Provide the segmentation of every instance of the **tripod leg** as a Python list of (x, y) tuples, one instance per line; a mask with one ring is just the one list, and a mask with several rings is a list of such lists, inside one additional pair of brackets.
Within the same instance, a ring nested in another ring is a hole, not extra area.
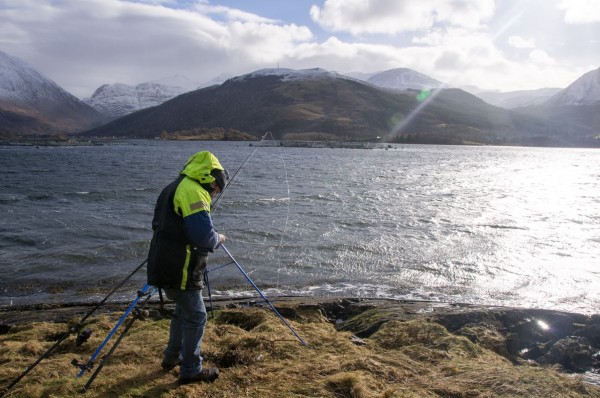
[(150, 285), (145, 285), (132, 302), (128, 308), (104, 340), (93, 354), (85, 365), (81, 365), (81, 369), (77, 376), (79, 378), (84, 374), (86, 370), (90, 370), (93, 365), (94, 361), (111, 338), (127, 317), (135, 307), (137, 303), (150, 287)]
[(110, 358), (125, 336), (136, 320), (140, 318), (142, 311), (146, 305), (150, 298), (154, 290), (154, 288), (147, 296), (141, 305), (139, 309), (136, 310), (134, 315), (129, 321), (121, 333), (119, 337), (115, 342), (109, 351), (102, 359), (98, 366), (83, 388), (84, 391), (88, 389), (104, 366), (108, 362)]
[(214, 320), (214, 315), (212, 299), (208, 274), (209, 270), (205, 270), (204, 275), (204, 279), (206, 287), (207, 287), (210, 305), (211, 318), (213, 318)]
[(247, 280), (254, 288), (260, 295), (263, 299), (269, 306), (272, 310), (289, 329), (300, 342), (302, 345), (306, 346), (307, 344), (297, 333), (287, 321), (280, 314), (256, 285), (242, 268), (223, 244), (220, 245), (240, 271)]

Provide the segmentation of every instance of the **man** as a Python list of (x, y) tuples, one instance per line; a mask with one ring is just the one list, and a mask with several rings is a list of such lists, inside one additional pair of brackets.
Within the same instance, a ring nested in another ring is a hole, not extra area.
[(157, 201), (152, 224), (154, 232), (150, 247), (147, 271), (148, 283), (154, 286), (163, 288), (168, 298), (176, 303), (170, 326), (170, 335), (161, 366), (164, 370), (169, 371), (180, 364), (179, 383), (184, 384), (201, 381), (212, 382), (220, 375), (217, 368), (203, 368), (200, 352), (202, 339), (207, 318), (206, 308), (202, 298), (203, 278), (207, 263), (208, 252), (218, 247), (227, 238), (214, 230), (210, 213), (211, 200), (224, 189), (229, 175), (214, 155), (207, 151), (201, 151), (189, 158), (179, 177), (162, 191)]

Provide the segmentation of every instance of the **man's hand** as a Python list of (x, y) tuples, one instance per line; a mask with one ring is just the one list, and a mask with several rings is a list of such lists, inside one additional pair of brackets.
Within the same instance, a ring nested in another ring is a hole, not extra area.
[(219, 235), (219, 245), (225, 242), (227, 239), (226, 235), (220, 234)]

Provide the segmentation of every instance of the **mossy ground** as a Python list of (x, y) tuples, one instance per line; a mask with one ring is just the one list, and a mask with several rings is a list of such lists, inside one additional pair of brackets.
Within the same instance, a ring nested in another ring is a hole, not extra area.
[[(94, 332), (86, 344), (76, 347), (73, 336), (64, 341), (54, 355), (44, 360), (8, 393), (6, 397), (226, 397), (333, 397), (337, 398), (404, 397), (600, 397), (600, 388), (586, 384), (576, 377), (560, 373), (554, 368), (515, 364), (481, 344), (475, 344), (465, 337), (449, 333), (442, 325), (419, 318), (406, 321), (390, 321), (383, 324), (376, 333), (362, 340), (362, 345), (354, 344), (351, 332), (340, 332), (317, 310), (302, 313), (289, 322), (309, 345), (302, 346), (286, 326), (267, 308), (237, 308), (215, 311), (215, 319), (209, 319), (202, 348), (206, 366), (218, 366), (222, 373), (213, 384), (193, 384), (181, 386), (177, 384), (177, 368), (169, 372), (162, 371), (160, 367), (162, 352), (168, 336), (169, 319), (150, 319), (136, 322), (88, 391), (81, 391), (89, 376), (76, 379), (78, 369), (71, 365), (71, 360), (87, 361), (115, 323), (120, 314), (97, 316), (88, 325)], [(12, 327), (6, 334), (0, 335), (0, 387), (7, 385), (52, 345), (55, 337), (66, 330), (65, 323), (46, 323), (38, 322)]]

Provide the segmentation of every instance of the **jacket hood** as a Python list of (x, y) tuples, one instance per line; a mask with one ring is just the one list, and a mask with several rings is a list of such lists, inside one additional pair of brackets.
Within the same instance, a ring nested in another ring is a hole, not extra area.
[(187, 160), (186, 164), (180, 174), (185, 175), (201, 183), (210, 183), (216, 180), (210, 173), (213, 169), (224, 170), (218, 159), (210, 152), (206, 151), (201, 151), (193, 155)]

